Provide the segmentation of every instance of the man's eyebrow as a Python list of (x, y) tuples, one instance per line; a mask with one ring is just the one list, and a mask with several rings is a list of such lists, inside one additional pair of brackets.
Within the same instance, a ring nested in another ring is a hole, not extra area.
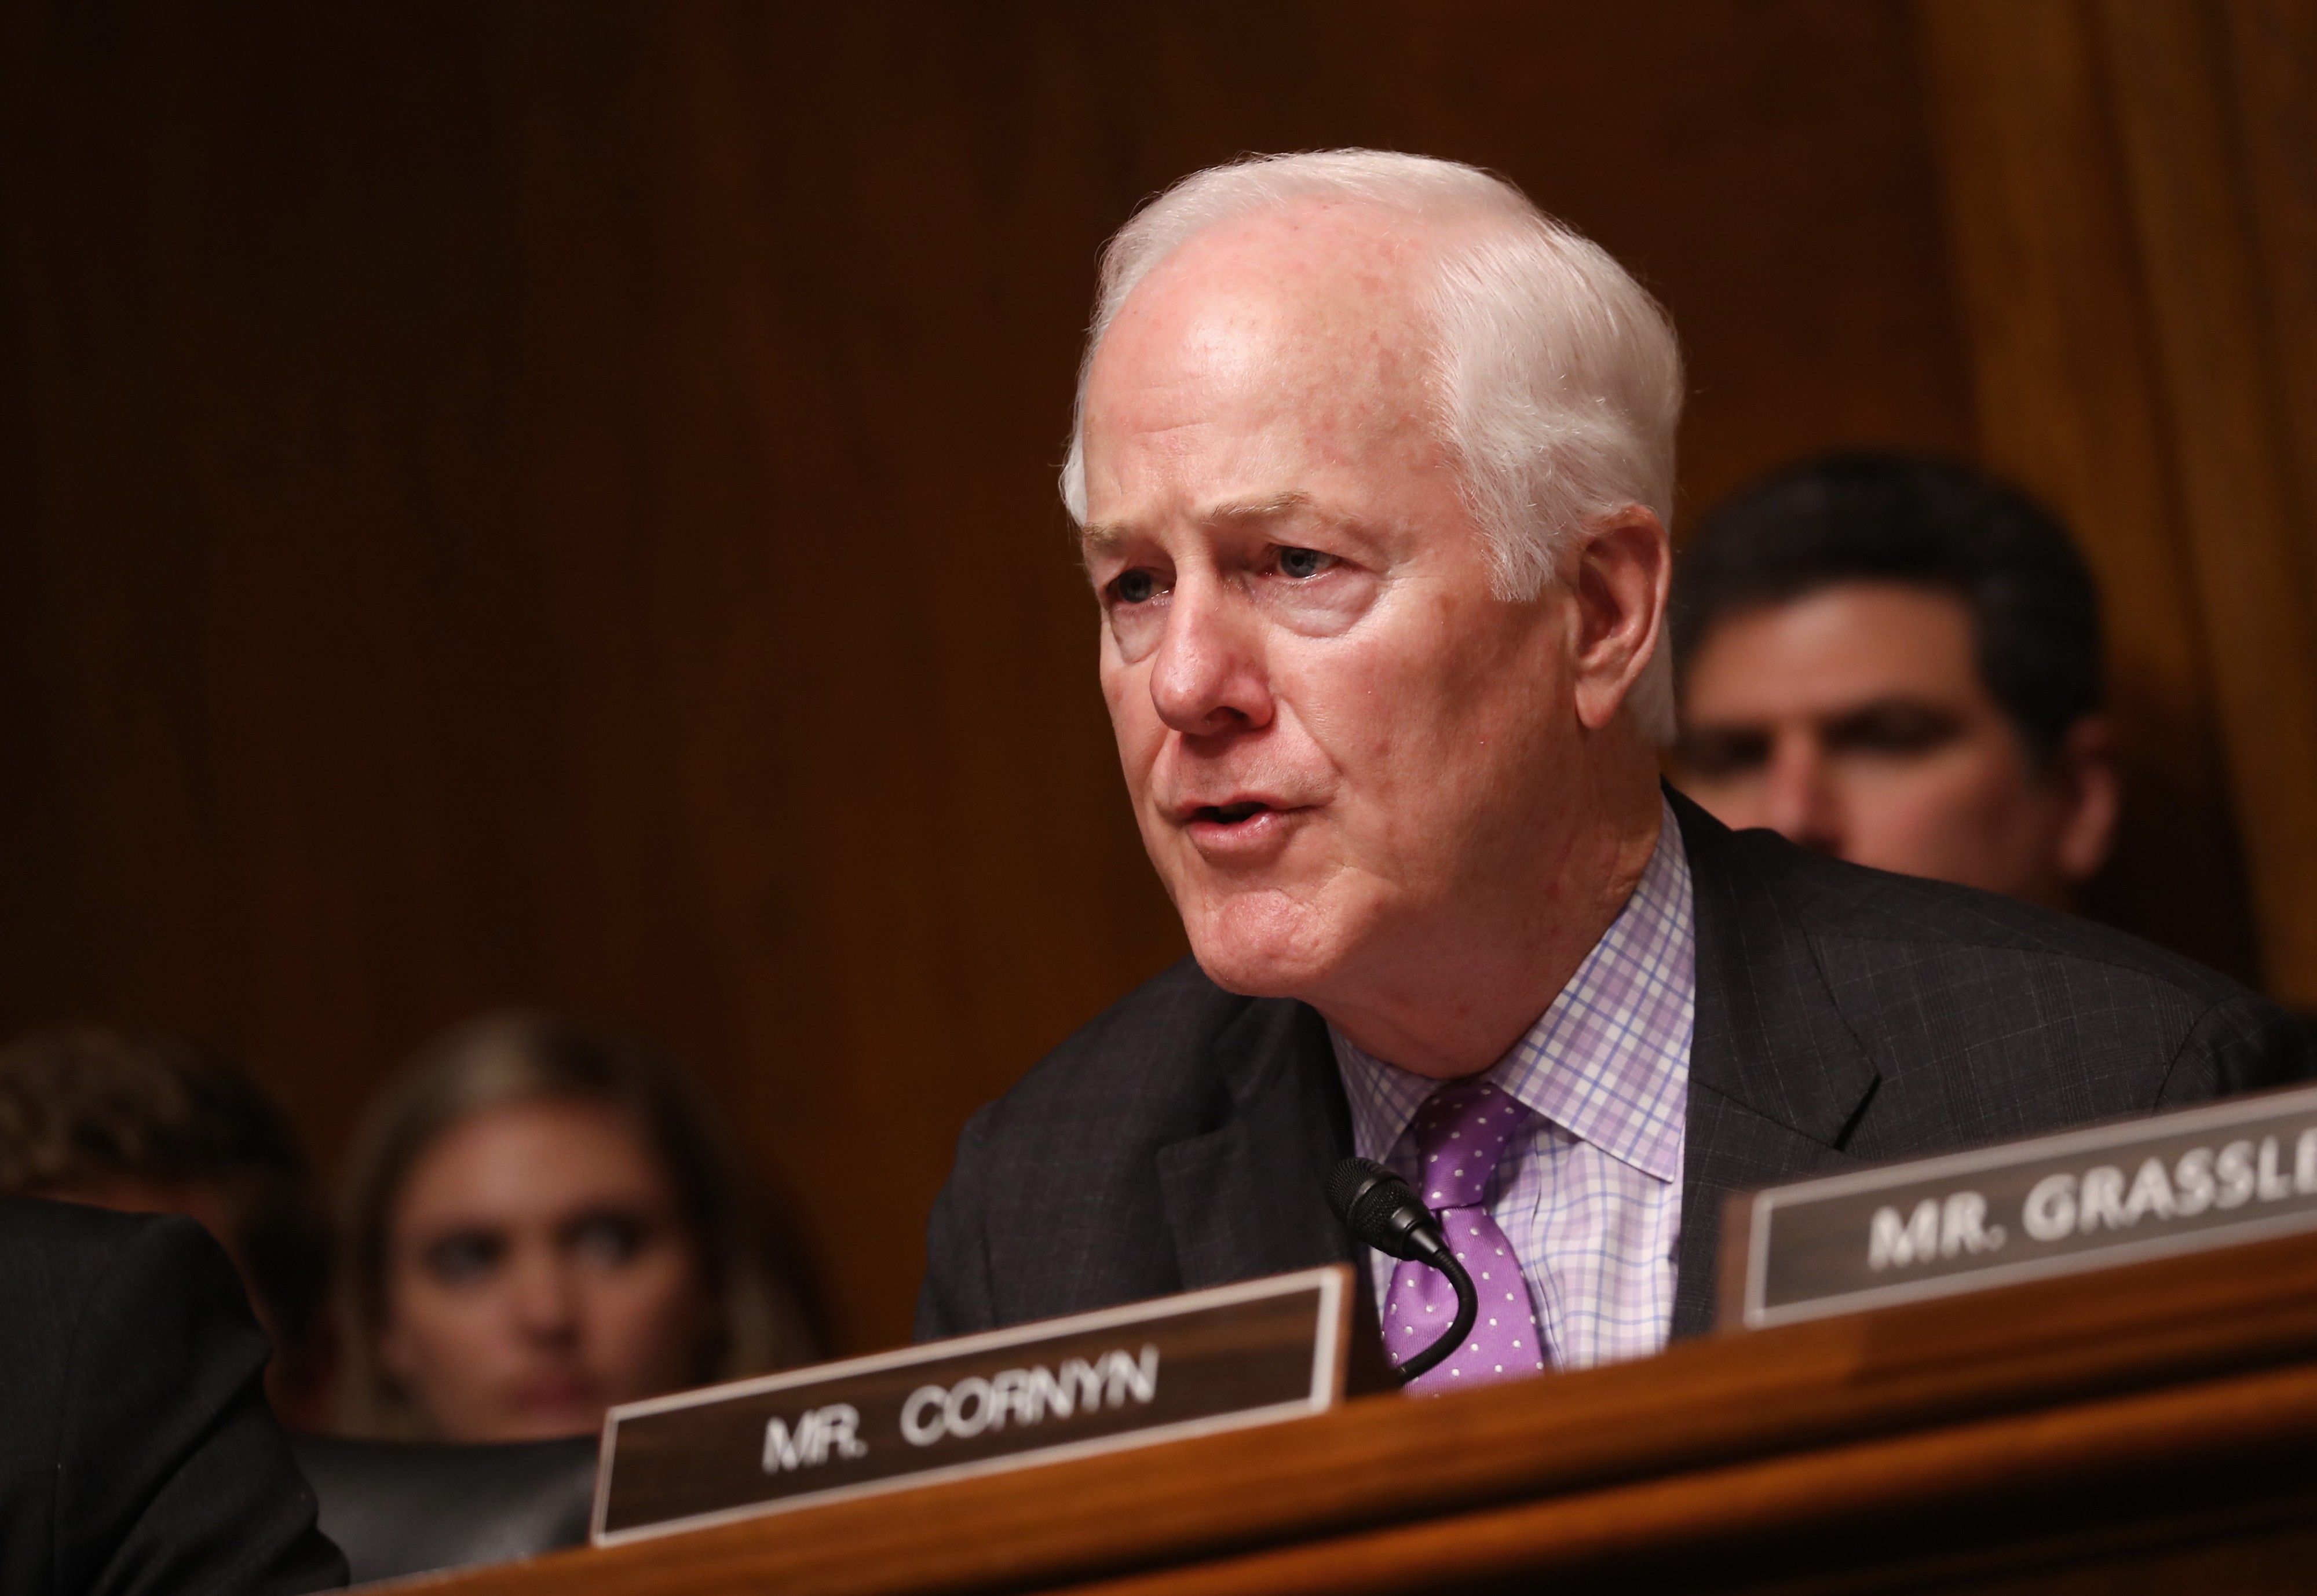
[[(1260, 524), (1311, 509), (1314, 503), (1310, 494), (1300, 490), (1291, 490), (1260, 498), (1229, 501), (1207, 508), (1199, 518), (1203, 525)], [(1103, 554), (1132, 539), (1139, 529), (1131, 523), (1094, 523), (1083, 526), (1079, 537), (1082, 554), (1091, 557)]]
[(1259, 522), (1279, 518), (1311, 507), (1312, 503), (1310, 495), (1299, 490), (1291, 490), (1262, 499), (1234, 501), (1212, 507), (1203, 518), (1210, 523)]
[(1125, 524), (1102, 523), (1088, 523), (1080, 529), (1079, 541), (1081, 554), (1089, 557), (1104, 553), (1130, 540), (1135, 529)]

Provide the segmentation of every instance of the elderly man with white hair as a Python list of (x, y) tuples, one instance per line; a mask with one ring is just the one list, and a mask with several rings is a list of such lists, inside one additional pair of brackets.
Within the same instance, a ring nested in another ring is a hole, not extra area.
[(1659, 784), (1656, 751), (1671, 731), (1664, 612), (1681, 364), (1666, 314), (1612, 258), (1484, 172), (1416, 156), (1345, 151), (1252, 159), (1192, 175), (1137, 214), (1106, 251), (1062, 486), (1101, 612), (1099, 672), (1142, 839), (1182, 918), (1193, 955), (1097, 1018), (970, 1124), (931, 1224), (919, 1334), (949, 1335), (1342, 1260), (1364, 1265), (1386, 1350), (1404, 1363), (1453, 1319), (1454, 1294), (1428, 1268), (1358, 1252), (1322, 1193), (1329, 1170), (1353, 1152), (1389, 1164), (1440, 1217), (1481, 1298), (1472, 1333), (1418, 1384), (1440, 1389), (1644, 1354), (1710, 1323), (1720, 1204), (1733, 1189), (2190, 1101), (2303, 1073), (2302, 1033), (2282, 1013), (2222, 978), (2110, 932), (1988, 895), (1848, 866), (1759, 832), (1732, 834)]

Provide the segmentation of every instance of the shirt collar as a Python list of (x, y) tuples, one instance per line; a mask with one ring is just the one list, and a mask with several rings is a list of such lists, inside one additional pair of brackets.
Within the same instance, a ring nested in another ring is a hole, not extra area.
[[(1661, 1181), (1672, 1182), (1679, 1174), (1686, 1111), (1689, 1051), (1695, 1019), (1695, 916), (1690, 873), (1676, 816), (1661, 799), (1661, 829), (1649, 863), (1625, 906), (1545, 1012), (1506, 1055), (1483, 1074), (1543, 1119)], [(1404, 1135), (1418, 1107), (1442, 1083), (1372, 1057), (1330, 1025), (1329, 1032), (1351, 1107), (1355, 1147), (1363, 1156), (1383, 1161)]]

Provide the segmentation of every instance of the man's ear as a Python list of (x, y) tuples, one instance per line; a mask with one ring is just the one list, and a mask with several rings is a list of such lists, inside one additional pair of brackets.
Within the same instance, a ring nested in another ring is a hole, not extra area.
[(2060, 796), (2062, 810), (2054, 843), (2054, 864), (2062, 879), (2072, 887), (2089, 879), (2106, 863), (2114, 845), (2120, 814), (2121, 787), (2112, 728), (2104, 715), (2087, 715), (2071, 727), (2053, 757), (2048, 775)]
[(1655, 650), (1666, 645), (1662, 637), (1672, 567), (1669, 536), (1656, 515), (1643, 507), (1630, 506), (1587, 527), (1565, 569), (1575, 617), (1574, 659), (1577, 714), (1587, 730), (1602, 730), (1615, 717)]

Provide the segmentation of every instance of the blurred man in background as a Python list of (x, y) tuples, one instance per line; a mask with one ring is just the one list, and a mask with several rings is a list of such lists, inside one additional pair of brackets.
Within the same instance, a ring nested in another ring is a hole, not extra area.
[(226, 1248), (274, 1350), (266, 1370), (267, 1394), (280, 1421), (292, 1429), (318, 1429), (327, 1417), (335, 1359), (335, 1337), (328, 1316), (330, 1233), (297, 1139), (282, 1111), (234, 1064), (180, 1041), (76, 1027), (32, 1034), (0, 1049), (0, 1195), (56, 1198), (121, 1211), (186, 1215), (198, 1221)]
[(1672, 615), (1682, 729), (1675, 761), (1677, 783), (1728, 826), (1771, 828), (1796, 842), (1858, 864), (1982, 888), (2062, 909), (2108, 856), (2120, 801), (2111, 734), (2104, 714), (2098, 596), (2089, 571), (2060, 524), (2020, 495), (1959, 465), (1891, 455), (1848, 454), (1810, 462), (1747, 491), (1706, 521), (1677, 569)]

